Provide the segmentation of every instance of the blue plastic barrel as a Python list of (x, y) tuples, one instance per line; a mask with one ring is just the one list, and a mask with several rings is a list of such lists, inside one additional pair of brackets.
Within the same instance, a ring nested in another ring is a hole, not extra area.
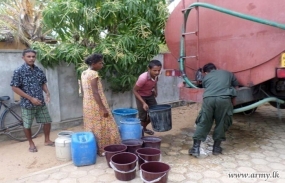
[(71, 139), (71, 149), (72, 159), (75, 166), (84, 166), (94, 164), (96, 163), (97, 154), (97, 150), (96, 141), (93, 133), (91, 132), (76, 132), (78, 133), (73, 133)]
[(112, 110), (112, 113), (116, 122), (118, 127), (120, 126), (120, 121), (121, 121), (126, 118), (136, 118), (138, 111), (138, 110), (130, 108), (120, 108)]
[(133, 139), (140, 139), (142, 136), (142, 127), (139, 119), (137, 118), (124, 118), (126, 119), (122, 119), (120, 123), (120, 130), (121, 138), (122, 140)]

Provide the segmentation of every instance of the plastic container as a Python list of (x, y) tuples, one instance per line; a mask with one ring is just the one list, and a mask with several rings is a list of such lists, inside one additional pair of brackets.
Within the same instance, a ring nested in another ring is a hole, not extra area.
[(116, 122), (118, 127), (120, 126), (120, 121), (121, 121), (126, 118), (136, 118), (138, 111), (138, 110), (130, 108), (120, 108), (112, 110), (112, 113)]
[(157, 132), (161, 132), (168, 131), (172, 129), (172, 120), (171, 109), (171, 105), (156, 105), (154, 106), (150, 106), (149, 109), (148, 113), (149, 115), (153, 130)]
[(142, 136), (142, 128), (140, 120), (137, 118), (124, 118), (126, 119), (121, 119), (120, 124), (120, 128), (119, 128), (122, 140), (133, 139), (140, 139)]
[(56, 154), (56, 158), (61, 161), (70, 161), (72, 159), (71, 156), (71, 135), (74, 133), (71, 131), (63, 131), (58, 133), (58, 136), (55, 140), (55, 146)]
[(71, 141), (72, 159), (75, 166), (84, 166), (94, 164), (96, 163), (97, 155), (97, 147), (95, 138), (93, 133), (91, 132), (78, 132), (72, 134)]
[(127, 152), (133, 153), (136, 154), (136, 150), (140, 148), (142, 148), (143, 141), (140, 139), (129, 139), (127, 140), (122, 140), (122, 144), (126, 145), (127, 147)]
[(160, 150), (155, 148), (151, 148), (147, 147), (148, 148), (141, 148), (136, 150), (137, 156), (139, 157), (138, 164), (140, 168), (140, 165), (146, 162), (155, 161), (160, 161), (161, 159), (161, 152)]
[(144, 143), (143, 142), (143, 147), (150, 147), (160, 149), (161, 143), (161, 138), (153, 136), (145, 136), (140, 139), (142, 139)]
[(141, 172), (140, 171), (140, 176), (143, 181), (144, 182), (148, 182), (163, 183), (167, 183), (168, 178), (168, 174), (170, 170), (170, 166), (167, 164), (160, 162), (146, 162), (140, 166)]
[(138, 158), (135, 154), (127, 152), (124, 152), (113, 155), (111, 158), (110, 164), (113, 169), (115, 172), (115, 176), (118, 180), (125, 181), (129, 181), (135, 178), (136, 176), (136, 167), (138, 159)]
[(119, 153), (124, 152), (127, 150), (127, 146), (126, 146), (122, 144), (118, 145), (114, 144), (115, 145), (109, 145), (105, 147), (104, 147), (106, 162), (107, 160), (107, 165), (111, 168), (110, 164), (110, 160), (112, 156)]

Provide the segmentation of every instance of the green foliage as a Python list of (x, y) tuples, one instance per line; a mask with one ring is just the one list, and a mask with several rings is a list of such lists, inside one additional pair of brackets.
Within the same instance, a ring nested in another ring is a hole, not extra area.
[(163, 29), (164, 31), (165, 22), (168, 15), (165, 2), (160, 0), (63, 0), (54, 0), (49, 2), (43, 12), (44, 22), (47, 27), (53, 30), (59, 41), (58, 45), (49, 46), (43, 43), (34, 43), (33, 48), (39, 50), (39, 59), (45, 67), (52, 67), (63, 61), (70, 63), (74, 63), (79, 75), (86, 66), (83, 64), (85, 57), (92, 53), (102, 53), (104, 57), (105, 66), (99, 74), (110, 83), (110, 88), (115, 92), (120, 92), (129, 91), (133, 86), (138, 76), (147, 69), (147, 64), (155, 55), (159, 53), (159, 45), (165, 43)]

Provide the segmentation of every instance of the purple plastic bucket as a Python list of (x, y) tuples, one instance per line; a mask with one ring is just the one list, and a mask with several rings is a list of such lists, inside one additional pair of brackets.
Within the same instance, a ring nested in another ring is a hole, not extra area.
[(140, 165), (146, 162), (155, 161), (160, 161), (161, 151), (159, 149), (146, 147), (147, 148), (140, 148), (139, 150), (138, 148), (136, 152), (139, 159), (138, 162), (139, 168), (140, 166)]
[(147, 163), (143, 163), (140, 167), (140, 176), (144, 183), (147, 182), (163, 183), (167, 183), (168, 178), (168, 174), (170, 170), (170, 166), (167, 164), (160, 162), (145, 162)]
[(118, 180), (123, 181), (129, 181), (135, 178), (136, 174), (136, 167), (138, 159), (138, 158), (135, 154), (127, 152), (124, 152), (113, 155), (111, 158), (110, 164), (113, 169), (115, 172), (115, 176)]
[(122, 140), (122, 144), (123, 144), (127, 146), (127, 152), (133, 153), (136, 154), (136, 150), (142, 147), (143, 141), (139, 139), (129, 139), (125, 140)]
[(150, 147), (160, 149), (161, 142), (161, 138), (153, 136), (145, 136), (140, 139), (142, 139), (144, 143), (143, 142), (143, 147)]
[(127, 150), (127, 146), (126, 146), (122, 144), (118, 145), (111, 145), (104, 147), (105, 155), (108, 166), (111, 168), (110, 164), (109, 163), (112, 156), (119, 153), (124, 152)]

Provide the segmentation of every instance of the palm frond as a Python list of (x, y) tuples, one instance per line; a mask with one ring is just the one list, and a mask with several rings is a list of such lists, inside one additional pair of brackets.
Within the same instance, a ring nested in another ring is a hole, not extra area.
[(43, 6), (41, 3), (40, 5), (36, 7), (35, 5), (35, 1), (33, 0), (19, 0), (15, 1), (11, 1), (8, 5), (8, 3), (2, 3), (5, 5), (1, 7), (0, 20), (0, 26), (4, 26), (8, 28), (11, 32), (13, 34), (14, 38), (16, 41), (20, 41), (27, 45), (29, 45), (31, 41), (40, 40), (41, 40), (43, 36), (42, 29), (42, 12)]

